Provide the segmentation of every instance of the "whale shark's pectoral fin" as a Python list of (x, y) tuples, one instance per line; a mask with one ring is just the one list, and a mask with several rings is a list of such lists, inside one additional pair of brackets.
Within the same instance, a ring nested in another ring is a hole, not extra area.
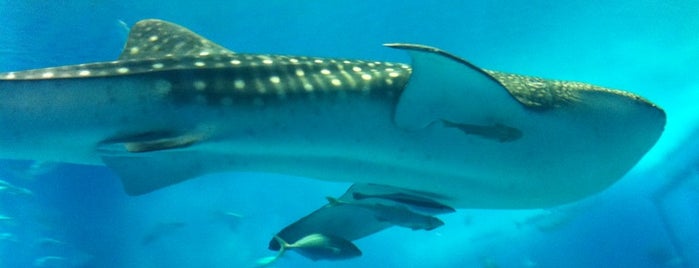
[(484, 70), (460, 58), (438, 49), (421, 45), (405, 44), (385, 44), (389, 47), (403, 49), (410, 53), (413, 71), (406, 87), (401, 95), (394, 114), (394, 122), (399, 127), (410, 130), (420, 129), (440, 120), (454, 124), (465, 124), (490, 126), (497, 123), (501, 117), (506, 117), (512, 109), (519, 110), (523, 109), (521, 104), (510, 94), (506, 88)]
[(197, 152), (181, 150), (194, 144), (203, 139), (203, 135), (193, 134), (172, 135), (166, 132), (151, 132), (142, 134), (112, 139), (103, 142), (98, 146), (97, 150), (105, 165), (111, 169), (120, 177), (125, 190), (130, 195), (140, 195), (202, 175), (205, 170), (200, 161), (201, 157), (193, 157)]

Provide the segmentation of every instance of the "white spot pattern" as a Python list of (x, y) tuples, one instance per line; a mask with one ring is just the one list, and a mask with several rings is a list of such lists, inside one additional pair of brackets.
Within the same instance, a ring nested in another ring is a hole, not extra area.
[(205, 81), (199, 80), (197, 80), (193, 82), (193, 87), (196, 89), (194, 90), (203, 91), (207, 86), (207, 85)]
[(234, 82), (234, 87), (239, 90), (241, 90), (245, 88), (245, 84), (244, 80), (240, 79), (236, 79)]

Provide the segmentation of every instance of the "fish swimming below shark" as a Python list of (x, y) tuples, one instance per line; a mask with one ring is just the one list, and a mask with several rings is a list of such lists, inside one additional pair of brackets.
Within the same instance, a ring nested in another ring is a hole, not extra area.
[(233, 171), (249, 171), (295, 175), (325, 180), (380, 184), (422, 193), (431, 200), (455, 208), (527, 208), (551, 206), (571, 202), (599, 192), (618, 180), (650, 149), (662, 133), (666, 121), (663, 109), (632, 93), (576, 82), (559, 81), (487, 70), (437, 48), (408, 44), (386, 44), (411, 54), (412, 64), (342, 59), (236, 53), (175, 24), (159, 20), (143, 20), (134, 25), (120, 57), (111, 61), (2, 73), (0, 77), (0, 159), (25, 159), (107, 166), (121, 178), (127, 194), (138, 195), (206, 174)]
[(313, 233), (299, 239), (291, 244), (276, 236), (273, 238), (280, 244), (280, 249), (277, 255), (263, 258), (257, 261), (257, 266), (261, 267), (269, 265), (281, 258), (287, 250), (293, 250), (306, 257), (314, 261), (323, 260), (339, 260), (348, 259), (361, 256), (363, 252), (350, 241), (334, 236), (317, 233)]
[(403, 205), (387, 205), (379, 203), (349, 202), (330, 197), (325, 197), (328, 201), (328, 206), (354, 206), (371, 211), (374, 215), (375, 219), (381, 222), (387, 222), (392, 224), (390, 225), (405, 227), (414, 230), (425, 230), (429, 231), (444, 225), (444, 222), (437, 218), (429, 215), (420, 214), (409, 209)]
[(388, 200), (398, 204), (404, 205), (417, 212), (423, 212), (426, 214), (438, 214), (455, 212), (455, 209), (418, 195), (411, 195), (403, 193), (387, 194), (364, 194), (360, 192), (354, 192), (352, 195), (353, 199), (358, 200), (374, 199), (377, 200)]

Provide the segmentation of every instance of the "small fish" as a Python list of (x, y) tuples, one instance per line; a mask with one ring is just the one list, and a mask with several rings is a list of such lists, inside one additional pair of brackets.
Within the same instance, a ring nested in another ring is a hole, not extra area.
[(24, 188), (15, 186), (8, 182), (3, 180), (0, 180), (0, 192), (5, 192), (16, 195), (19, 194), (29, 195), (33, 194), (31, 190)]
[(339, 237), (317, 233), (313, 233), (304, 237), (291, 244), (288, 243), (278, 236), (274, 237), (281, 246), (279, 253), (275, 256), (266, 257), (258, 260), (257, 264), (260, 266), (266, 266), (276, 261), (284, 254), (286, 250), (294, 250), (300, 254), (314, 261), (321, 260), (339, 260), (357, 257), (362, 255), (362, 252), (350, 241)]
[(213, 222), (214, 221), (224, 223), (232, 230), (237, 230), (238, 226), (240, 225), (241, 221), (244, 217), (244, 216), (238, 213), (227, 211), (215, 211), (213, 216), (214, 216)]
[(45, 257), (41, 257), (34, 260), (33, 265), (35, 267), (63, 267), (63, 265), (68, 265), (68, 261), (65, 257), (55, 256), (43, 256)]
[(142, 245), (146, 245), (151, 243), (161, 238), (162, 236), (171, 234), (187, 225), (183, 222), (164, 222), (166, 223), (161, 222), (155, 226), (143, 237), (142, 241)]
[(225, 217), (232, 218), (240, 219), (244, 217), (243, 215), (237, 213), (231, 212), (221, 212), (221, 215)]
[(454, 208), (424, 197), (402, 193), (378, 194), (365, 194), (358, 192), (353, 192), (352, 197), (356, 200), (361, 200), (371, 198), (384, 199), (389, 200), (403, 204), (409, 206), (410, 208), (420, 212), (424, 212), (428, 214), (438, 214), (455, 212)]
[(14, 242), (18, 242), (18, 241), (15, 235), (11, 233), (7, 232), (3, 232), (5, 233), (0, 233), (0, 242), (5, 241)]
[(370, 210), (374, 212), (377, 220), (390, 223), (399, 226), (409, 228), (413, 230), (432, 230), (445, 224), (444, 222), (435, 217), (418, 213), (415, 212), (402, 205), (386, 205), (378, 203), (359, 203), (343, 201), (330, 197), (326, 197), (330, 206), (343, 205), (351, 205), (361, 207)]
[(514, 221), (514, 223), (518, 229), (520, 229), (531, 226), (542, 232), (551, 232), (560, 229), (574, 221), (580, 213), (573, 207), (568, 207), (566, 208), (559, 208), (546, 210), (542, 210), (541, 212), (518, 221)]
[(59, 247), (67, 245), (67, 243), (63, 241), (51, 238), (43, 238), (36, 241), (35, 244), (36, 245), (42, 248), (50, 248)]

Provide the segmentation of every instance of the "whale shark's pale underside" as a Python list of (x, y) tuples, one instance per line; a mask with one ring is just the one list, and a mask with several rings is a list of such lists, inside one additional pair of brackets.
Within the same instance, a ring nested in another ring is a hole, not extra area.
[(529, 208), (563, 204), (597, 193), (623, 176), (654, 144), (664, 129), (665, 115), (662, 109), (635, 94), (582, 83), (551, 80), (486, 70), (436, 48), (406, 44), (387, 44), (410, 53), (413, 64), (308, 57), (235, 53), (177, 25), (157, 20), (145, 20), (134, 25), (122, 54), (116, 61), (91, 63), (0, 74), (0, 158), (41, 160), (107, 166), (121, 178), (127, 194), (142, 194), (204, 174), (232, 171), (249, 171), (294, 175), (325, 180), (379, 184), (398, 188), (455, 208)]

